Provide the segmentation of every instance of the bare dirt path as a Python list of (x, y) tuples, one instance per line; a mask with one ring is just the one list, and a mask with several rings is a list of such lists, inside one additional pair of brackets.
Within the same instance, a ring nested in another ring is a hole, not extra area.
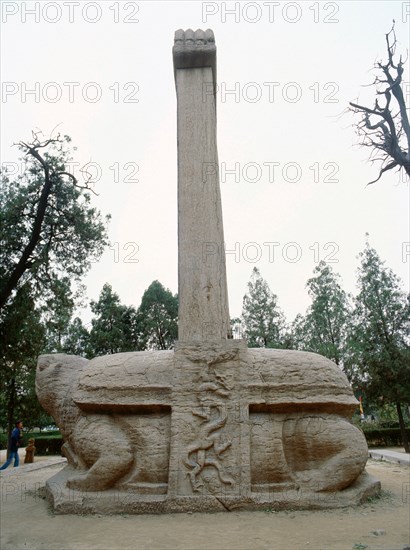
[(177, 514), (162, 516), (55, 516), (44, 499), (40, 497), (45, 480), (53, 475), (60, 469), (61, 465), (30, 471), (8, 471), (1, 479), (1, 550), (39, 549), (48, 550), (94, 550), (179, 549), (234, 550), (257, 549), (288, 550), (308, 549), (315, 550), (339, 549), (372, 550), (402, 550), (410, 545), (410, 469), (404, 466), (369, 460), (367, 471), (382, 481), (382, 496), (355, 508), (324, 511), (239, 512), (208, 514)]

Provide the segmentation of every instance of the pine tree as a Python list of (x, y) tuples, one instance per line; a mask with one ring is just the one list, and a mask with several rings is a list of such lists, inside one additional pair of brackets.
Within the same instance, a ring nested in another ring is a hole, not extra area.
[(90, 345), (90, 334), (86, 327), (83, 324), (81, 318), (77, 317), (69, 324), (62, 348), (64, 353), (86, 357), (92, 356)]
[[(37, 356), (41, 353), (45, 342), (45, 328), (41, 321), (41, 311), (36, 308), (32, 290), (28, 283), (21, 286), (16, 293), (13, 303), (6, 305), (2, 312), (2, 322), (0, 326), (0, 396), (1, 410), (0, 417), (2, 425), (7, 427), (10, 434), (17, 416), (21, 416), (26, 408), (25, 403), (34, 392), (34, 378), (37, 360)], [(37, 401), (30, 412), (30, 416), (34, 418), (41, 409)]]
[(136, 332), (137, 314), (135, 308), (126, 306), (120, 303), (120, 299), (118, 294), (114, 293), (111, 286), (106, 283), (101, 292), (98, 301), (91, 301), (91, 309), (95, 316), (92, 320), (92, 326), (89, 339), (90, 346), (89, 353), (92, 356), (96, 356), (137, 350)]
[(359, 293), (356, 298), (349, 341), (350, 349), (349, 374), (354, 384), (364, 392), (367, 399), (379, 403), (394, 403), (397, 408), (403, 443), (408, 453), (410, 449), (405, 430), (402, 409), (402, 404), (410, 404), (410, 296), (405, 294), (401, 287), (401, 281), (382, 261), (376, 251), (367, 243), (365, 249), (360, 255), (361, 263), (358, 273), (358, 283)]
[(258, 269), (255, 266), (251, 275), (251, 279), (248, 283), (248, 293), (244, 296), (243, 301), (242, 317), (245, 330), (245, 335), (248, 341), (249, 347), (282, 347), (281, 339), (285, 323), (284, 316), (278, 306), (277, 296), (271, 291), (267, 282), (262, 278)]
[(46, 343), (44, 353), (62, 353), (64, 345), (63, 343), (67, 335), (70, 322), (75, 306), (75, 299), (72, 294), (70, 282), (67, 278), (53, 281), (51, 288), (52, 292), (52, 298), (47, 300), (42, 308), (43, 312), (42, 318), (46, 329)]
[(164, 350), (173, 348), (174, 342), (178, 336), (178, 299), (177, 295), (173, 295), (170, 290), (166, 289), (158, 280), (152, 282), (148, 289), (144, 292), (138, 312), (139, 337), (140, 349), (151, 349)]
[(334, 273), (331, 267), (322, 261), (318, 265), (313, 272), (315, 276), (308, 280), (307, 287), (312, 303), (304, 317), (298, 316), (294, 323), (294, 333), (298, 348), (318, 353), (332, 359), (337, 365), (342, 365), (345, 352), (346, 340), (346, 333), (349, 317), (349, 306), (347, 296), (341, 287), (339, 280), (339, 275)]

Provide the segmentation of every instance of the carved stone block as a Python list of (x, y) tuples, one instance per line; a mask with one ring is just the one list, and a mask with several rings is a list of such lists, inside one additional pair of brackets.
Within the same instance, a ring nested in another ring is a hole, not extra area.
[(336, 365), (320, 355), (295, 351), (248, 349), (243, 341), (232, 340), (224, 342), (177, 342), (175, 351), (123, 353), (87, 361), (67, 355), (49, 355), (39, 357), (37, 380), (38, 396), (43, 406), (56, 420), (66, 440), (64, 449), (70, 465), (47, 485), (57, 512), (75, 512), (87, 502), (91, 511), (107, 512), (126, 511), (132, 513), (272, 507), (322, 507), (347, 505), (378, 489), (378, 483), (364, 473), (367, 456), (367, 446), (363, 434), (348, 421), (357, 404), (345, 377)]
[(349, 422), (357, 404), (345, 376), (334, 363), (316, 354), (285, 350), (247, 349), (246, 342), (231, 339), (216, 138), (216, 48), (212, 31), (189, 30), (176, 32), (173, 52), (177, 101), (178, 133), (178, 293), (179, 299), (178, 340), (173, 351), (123, 353), (87, 360), (77, 357), (58, 354), (40, 356), (38, 363), (36, 385), (38, 397), (45, 410), (53, 416), (64, 437), (63, 451), (68, 459), (68, 467), (46, 483), (56, 513), (148, 513), (273, 508), (316, 508), (345, 506), (358, 502), (380, 489), (380, 483), (366, 474), (367, 447), (363, 434)]

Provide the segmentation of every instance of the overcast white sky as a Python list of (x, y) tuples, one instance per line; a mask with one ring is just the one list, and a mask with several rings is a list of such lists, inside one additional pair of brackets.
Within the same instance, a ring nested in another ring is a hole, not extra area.
[[(155, 278), (177, 293), (177, 175), (176, 102), (171, 51), (176, 28), (212, 28), (216, 37), (218, 77), (218, 142), (226, 248), (234, 252), (226, 257), (231, 316), (239, 316), (249, 276), (255, 264), (276, 294), (289, 322), (310, 304), (305, 285), (319, 259), (327, 259), (341, 275), (346, 292), (355, 292), (357, 255), (364, 247), (366, 231), (383, 260), (407, 283), (409, 275), (409, 184), (393, 172), (374, 185), (366, 187), (379, 170), (367, 162), (368, 151), (354, 146), (357, 141), (349, 114), (339, 117), (351, 99), (372, 104), (372, 89), (361, 86), (372, 81), (371, 67), (375, 61), (385, 57), (385, 34), (395, 19), (399, 51), (406, 55), (409, 49), (410, 2), (379, 1), (349, 2), (123, 2), (110, 1), (1, 2), (2, 162), (16, 162), (16, 151), (10, 144), (30, 137), (31, 130), (38, 128), (48, 135), (58, 123), (60, 132), (72, 135), (80, 165), (90, 161), (97, 180), (95, 204), (105, 213), (112, 213), (109, 232), (113, 245), (87, 275), (88, 297), (96, 300), (104, 283), (109, 282), (125, 304), (138, 306), (143, 292)], [(409, 105), (410, 81), (407, 62), (406, 93)]]

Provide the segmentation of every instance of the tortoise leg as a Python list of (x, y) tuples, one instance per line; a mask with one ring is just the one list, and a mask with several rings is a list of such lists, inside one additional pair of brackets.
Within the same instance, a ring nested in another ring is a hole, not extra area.
[(329, 414), (320, 414), (304, 415), (300, 414), (285, 420), (283, 424), (283, 441), (285, 457), (292, 477), (297, 485), (316, 491), (332, 491), (341, 490), (349, 486), (360, 474), (364, 469), (367, 459), (367, 444), (362, 432), (344, 418)]
[(110, 489), (122, 477), (130, 471), (134, 461), (131, 443), (120, 423), (118, 418), (106, 415), (87, 415), (78, 421), (73, 434), (73, 439), (78, 454), (89, 469), (71, 477), (67, 483), (68, 487), (79, 490), (96, 491)]

